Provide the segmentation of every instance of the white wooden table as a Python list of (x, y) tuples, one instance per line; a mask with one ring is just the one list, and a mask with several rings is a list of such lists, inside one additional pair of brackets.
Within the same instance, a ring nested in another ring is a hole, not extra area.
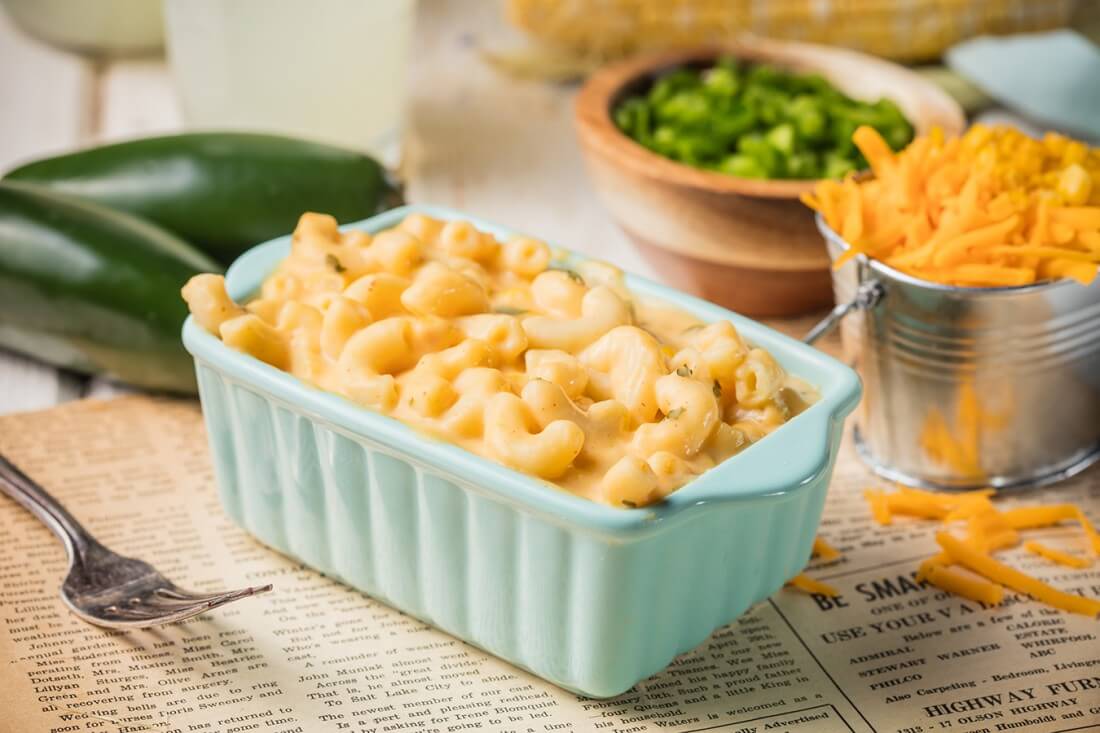
[[(404, 171), (409, 200), (450, 206), (526, 231), (560, 245), (611, 261), (625, 269), (659, 279), (603, 210), (587, 180), (572, 128), (573, 87), (509, 79), (482, 61), (481, 48), (504, 48), (517, 41), (502, 21), (498, 4), (475, 0), (422, 0), (417, 21), (409, 93), (410, 118)], [(0, 9), (0, 171), (23, 161), (105, 141), (180, 130), (184, 126), (169, 70), (162, 59), (97, 62), (58, 50), (22, 34)], [(62, 372), (0, 349), (0, 413), (40, 408), (84, 396), (105, 396), (122, 389), (104, 381)], [(795, 334), (805, 331), (813, 317), (776, 325)]]

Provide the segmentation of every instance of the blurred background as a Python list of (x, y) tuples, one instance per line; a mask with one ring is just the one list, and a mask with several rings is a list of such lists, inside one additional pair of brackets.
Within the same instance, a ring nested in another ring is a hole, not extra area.
[[(569, 120), (576, 81), (605, 63), (652, 49), (689, 47), (734, 39), (747, 32), (767, 37), (833, 44), (912, 64), (953, 93), (973, 117), (1011, 110), (1022, 124), (1044, 125), (1027, 117), (1041, 113), (1014, 72), (1035, 61), (1043, 46), (1024, 59), (1018, 49), (973, 47), (957, 72), (945, 65), (947, 52), (968, 39), (1071, 28), (1091, 39), (1100, 38), (1100, 3), (1081, 0), (450, 0), (323, 0), (316, 2), (234, 0), (2, 0), (0, 19), (0, 93), (5, 102), (0, 122), (0, 169), (81, 145), (190, 128), (237, 127), (274, 130), (362, 148), (404, 165), (412, 199), (453, 198), (456, 186), (468, 194), (455, 202), (477, 213), (554, 238), (576, 229), (549, 208), (586, 217), (586, 193), (557, 184), (556, 174), (581, 168)], [(1041, 72), (1050, 82), (1070, 71), (1058, 65), (1066, 38), (1041, 35), (1049, 60)], [(483, 182), (507, 179), (507, 201)], [(593, 216), (594, 239), (610, 236)], [(983, 73), (998, 99), (982, 92)]]
[[(0, 172), (45, 156), (115, 141), (194, 130), (259, 130), (324, 142), (373, 155), (403, 183), (406, 200), (446, 205), (611, 261), (628, 270), (691, 288), (693, 272), (645, 255), (617, 223), (589, 176), (575, 130), (574, 102), (583, 81), (608, 65), (668, 49), (709, 48), (750, 35), (761, 38), (812, 43), (867, 54), (848, 58), (847, 77), (859, 77), (862, 59), (895, 62), (945, 94), (970, 121), (1007, 122), (1028, 131), (1059, 130), (1090, 142), (1100, 138), (1100, 3), (1083, 0), (662, 0), (319, 0), (315, 2), (243, 0), (1, 0), (0, 24)], [(53, 369), (10, 349), (0, 352), (0, 382), (6, 385), (5, 409), (38, 407), (68, 396), (114, 390), (111, 384)], [(802, 332), (825, 303), (819, 303), (805, 316), (776, 324), (792, 333)]]

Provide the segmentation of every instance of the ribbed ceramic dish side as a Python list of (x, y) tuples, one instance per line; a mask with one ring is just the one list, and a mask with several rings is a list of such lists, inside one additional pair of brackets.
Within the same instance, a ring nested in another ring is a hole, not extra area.
[[(763, 494), (693, 500), (630, 512), (592, 504), (423, 436), (406, 437), (407, 430), (386, 418), (382, 429), (348, 429), (345, 411), (316, 409), (334, 399), (230, 349), (189, 322), (184, 339), (196, 359), (200, 391), (222, 502), (229, 516), (264, 543), (393, 606), (568, 689), (595, 697), (609, 697), (627, 690), (778, 589), (806, 563), (820, 516), (844, 420), (858, 396), (858, 381), (842, 372), (815, 375), (831, 386), (823, 399), (831, 407), (789, 434), (795, 439), (812, 427), (815, 437), (800, 447), (813, 454), (814, 471), (783, 477), (758, 476)], [(743, 481), (733, 459), (693, 482), (734, 488)], [(782, 429), (742, 455), (771, 443), (772, 449), (798, 450), (775, 442)], [(361, 228), (382, 228), (372, 219)]]

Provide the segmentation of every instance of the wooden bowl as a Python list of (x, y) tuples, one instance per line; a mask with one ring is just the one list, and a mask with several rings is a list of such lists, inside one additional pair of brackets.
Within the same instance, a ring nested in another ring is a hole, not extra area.
[(727, 46), (652, 54), (611, 65), (591, 76), (576, 99), (575, 123), (589, 173), (602, 200), (616, 220), (669, 283), (741, 313), (758, 316), (791, 316), (828, 306), (832, 301), (830, 262), (822, 239), (814, 225), (812, 212), (798, 201), (799, 195), (814, 188), (814, 180), (764, 180), (740, 178), (688, 166), (653, 153), (621, 132), (610, 117), (618, 101), (642, 88), (661, 73), (680, 66), (705, 64), (725, 54), (752, 62), (765, 62), (793, 70), (819, 73), (841, 91), (854, 98), (872, 101), (885, 97), (895, 102), (920, 136), (939, 126), (947, 136), (960, 134), (966, 124), (961, 108), (945, 92), (903, 67), (853, 51), (803, 43), (749, 40)]

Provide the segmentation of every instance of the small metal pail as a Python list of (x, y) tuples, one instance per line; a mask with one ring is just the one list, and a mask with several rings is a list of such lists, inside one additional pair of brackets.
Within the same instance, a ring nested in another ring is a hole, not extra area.
[[(1088, 287), (1066, 280), (1019, 287), (962, 288), (923, 281), (860, 255), (832, 273), (838, 307), (807, 339), (811, 340), (843, 319), (840, 330), (846, 356), (863, 377), (865, 389), (853, 436), (862, 459), (879, 475), (911, 485), (958, 489), (991, 486), (1001, 488), (1041, 485), (1072, 476), (1100, 458), (1100, 278)], [(817, 223), (834, 261), (849, 246), (818, 216)]]

